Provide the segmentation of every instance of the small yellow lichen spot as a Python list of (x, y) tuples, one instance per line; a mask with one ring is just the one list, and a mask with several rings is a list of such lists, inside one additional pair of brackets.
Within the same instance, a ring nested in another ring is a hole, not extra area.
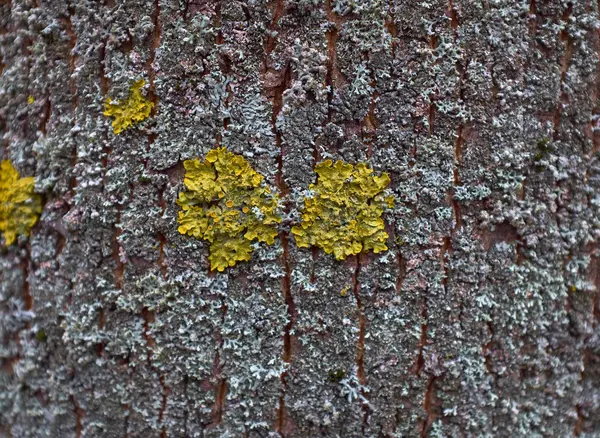
[(107, 97), (104, 115), (114, 118), (112, 125), (115, 134), (118, 134), (134, 124), (142, 121), (149, 117), (154, 103), (145, 98), (141, 93), (141, 89), (146, 82), (142, 79), (134, 83), (130, 89), (130, 94), (124, 102), (120, 103), (112, 103), (111, 99)]
[(239, 261), (248, 261), (252, 252), (251, 242), (255, 240), (271, 245), (278, 234), (277, 225), (281, 221), (279, 197), (271, 192), (264, 182), (264, 178), (256, 172), (242, 156), (231, 153), (224, 147), (214, 149), (207, 153), (205, 161), (187, 159), (184, 163), (185, 171), (184, 183), (187, 190), (180, 193), (177, 203), (181, 208), (178, 218), (179, 233), (210, 241), (210, 252), (209, 259), (212, 270), (222, 271), (226, 268), (233, 266)]
[(30, 229), (34, 226), (37, 221), (42, 210), (41, 196), (34, 192), (34, 177), (19, 178), (18, 173), (9, 160), (3, 160), (0, 164), (0, 232), (2, 232), (6, 246), (10, 245), (15, 242), (18, 235), (29, 236)]
[(384, 193), (390, 182), (389, 176), (385, 173), (380, 176), (373, 175), (373, 169), (362, 163), (354, 165), (338, 161), (334, 164), (331, 160), (327, 160), (314, 167), (318, 177), (318, 183), (309, 185), (315, 196), (305, 198), (302, 213), (302, 223), (291, 228), (299, 247), (317, 246), (329, 254), (334, 254), (337, 260), (343, 260), (350, 255), (355, 255), (361, 252), (372, 250), (377, 253), (387, 250), (386, 242), (388, 235), (384, 230), (382, 215), (385, 209), (393, 207), (394, 199), (392, 195)]
[(34, 103), (35, 101), (35, 99), (33, 95), (29, 95), (28, 100), (27, 98), (27, 103), (30, 105)]

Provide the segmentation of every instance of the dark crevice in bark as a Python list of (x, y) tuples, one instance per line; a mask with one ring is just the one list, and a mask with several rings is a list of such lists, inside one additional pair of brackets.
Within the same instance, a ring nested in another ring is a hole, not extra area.
[(424, 364), (424, 348), (427, 344), (427, 331), (428, 327), (427, 320), (427, 301), (426, 297), (423, 297), (423, 301), (421, 305), (421, 310), (420, 315), (422, 320), (421, 329), (421, 333), (417, 353), (417, 357), (413, 366), (415, 375), (420, 377)]
[(156, 93), (155, 81), (156, 77), (156, 72), (153, 65), (156, 57), (156, 50), (160, 45), (161, 34), (160, 11), (161, 13), (160, 4), (160, 0), (155, 0), (153, 12), (151, 16), (153, 27), (153, 32), (150, 44), (149, 57), (145, 65), (145, 70), (147, 71), (149, 83), (148, 98), (154, 105), (151, 111), (151, 117), (155, 117), (158, 107), (158, 97)]
[[(99, 331), (103, 330), (106, 320), (106, 315), (103, 308), (100, 308), (98, 314), (98, 324), (97, 326)], [(96, 355), (100, 358), (103, 354), (105, 345), (104, 341), (96, 344)]]
[[(452, 236), (462, 225), (462, 218), (461, 205), (455, 198), (456, 187), (461, 185), (460, 170), (463, 152), (464, 141), (463, 132), (465, 127), (464, 123), (461, 119), (457, 128), (456, 137), (454, 144), (453, 184), (450, 196), (451, 205), (454, 213), (455, 223), (452, 232)], [(466, 74), (469, 63), (467, 59), (463, 65), (459, 60), (456, 64), (456, 69), (458, 73), (458, 89), (460, 102), (464, 105), (465, 99), (465, 90)], [(458, 36), (459, 18), (453, 3), (453, 0), (449, 0), (448, 11), (451, 21), (451, 28), (453, 29), (455, 45), (458, 41)]]
[[(355, 255), (355, 271), (352, 278), (352, 285), (353, 292), (357, 305), (357, 309), (359, 320), (359, 336), (357, 342), (356, 356), (357, 374), (358, 380), (361, 386), (366, 386), (366, 376), (364, 364), (366, 327), (367, 323), (366, 316), (364, 312), (364, 308), (360, 296), (360, 281), (361, 265), (360, 254)], [(371, 412), (368, 402), (362, 402), (362, 408), (364, 413), (363, 418), (363, 433), (364, 431), (364, 426), (368, 424), (369, 417)], [(366, 392), (361, 389), (361, 395), (366, 401)]]
[[(291, 272), (289, 242), (289, 232), (281, 229), (279, 236), (283, 251), (282, 260), (282, 265), (284, 273), (281, 284), (283, 297), (286, 304), (288, 321), (284, 328), (282, 360), (289, 365), (292, 360), (292, 332), (296, 317), (295, 305), (291, 289)], [(273, 90), (271, 124), (271, 130), (275, 137), (275, 145), (278, 150), (276, 184), (282, 197), (286, 199), (289, 193), (289, 189), (285, 181), (283, 171), (285, 154), (281, 132), (277, 127), (277, 119), (283, 107), (283, 94), (291, 85), (292, 66), (288, 63), (284, 68), (280, 82)], [(274, 6), (273, 16), (270, 26), (271, 35), (267, 39), (265, 46), (265, 52), (263, 69), (265, 73), (270, 69), (270, 56), (278, 42), (277, 37), (273, 35), (277, 28), (280, 19), (284, 13), (284, 0), (277, 0)], [(276, 417), (275, 429), (281, 436), (285, 436), (286, 418), (285, 393), (287, 389), (287, 378), (288, 372), (284, 371), (280, 376), (281, 390)], [(291, 210), (288, 202), (284, 200), (284, 208), (287, 214)]]
[[(161, 275), (163, 279), (166, 279), (168, 270), (167, 265), (165, 261), (165, 252), (164, 248), (167, 242), (166, 236), (160, 229), (157, 233), (159, 244), (159, 256), (158, 263), (160, 267)], [(160, 218), (162, 219), (166, 209), (166, 202), (164, 198), (164, 187), (158, 192), (158, 202), (160, 209)]]
[(452, 241), (450, 236), (446, 236), (443, 241), (443, 245), (440, 252), (440, 261), (442, 269), (444, 273), (444, 277), (442, 283), (444, 290), (447, 294), (447, 289), (449, 273), (448, 262), (448, 258), (452, 250)]
[[(221, 330), (218, 330), (217, 337), (218, 346), (213, 365), (213, 378), (215, 382), (215, 401), (212, 410), (212, 418), (208, 427), (215, 427), (221, 423), (225, 406), (227, 390), (227, 382), (226, 378), (222, 376), (223, 366), (221, 362), (221, 354), (224, 343), (224, 341)], [(223, 326), (227, 314), (228, 306), (223, 298), (221, 309), (222, 313), (221, 322)]]
[[(130, 404), (126, 403), (122, 403), (123, 410), (125, 411), (124, 420), (124, 429), (123, 438), (129, 438), (129, 424), (131, 413), (131, 408)], [(128, 375), (124, 386), (128, 389), (130, 386), (130, 375)], [(124, 365), (126, 369), (129, 365), (129, 356), (123, 361), (122, 365)]]
[(122, 289), (123, 285), (123, 279), (125, 266), (121, 259), (121, 246), (119, 242), (119, 238), (122, 234), (121, 223), (120, 225), (122, 212), (124, 208), (122, 204), (116, 204), (116, 216), (113, 235), (111, 244), (112, 252), (112, 257), (115, 264), (114, 273), (114, 281), (116, 289)]
[(484, 356), (484, 360), (487, 372), (493, 377), (495, 376), (493, 369), (491, 358), (492, 351), (494, 340), (494, 333), (493, 326), (489, 320), (486, 324), (489, 334), (489, 341), (485, 344), (482, 345), (482, 355)]
[(42, 133), (42, 134), (46, 135), (47, 131), (47, 123), (49, 120), (51, 116), (52, 106), (50, 96), (47, 96), (45, 100), (43, 108), (42, 117), (40, 123), (39, 129)]
[(31, 257), (30, 244), (28, 241), (26, 245), (26, 254), (25, 258), (21, 261), (21, 266), (23, 274), (23, 295), (24, 309), (27, 311), (31, 311), (34, 306), (34, 300), (32, 295), (31, 295), (29, 278), (31, 267)]
[(69, 38), (69, 42), (68, 46), (69, 50), (69, 61), (68, 63), (71, 74), (71, 78), (69, 80), (71, 94), (73, 97), (73, 109), (76, 110), (78, 106), (78, 93), (76, 79), (73, 75), (75, 73), (78, 59), (78, 56), (73, 53), (78, 41), (76, 32), (74, 31), (72, 23), (72, 17), (76, 14), (73, 7), (70, 3), (68, 7), (68, 15), (64, 19), (67, 34)]
[[(595, 103), (590, 122), (590, 133), (593, 145), (592, 154), (600, 153), (600, 32), (597, 32), (595, 37), (597, 61), (596, 66), (596, 78), (592, 94), (592, 98)], [(597, 1), (597, 15), (596, 19), (600, 19), (600, 0)]]
[(364, 134), (363, 139), (367, 144), (367, 150), (366, 155), (367, 159), (371, 159), (373, 152), (373, 144), (376, 139), (376, 131), (379, 124), (375, 115), (376, 104), (379, 94), (376, 89), (377, 85), (374, 73), (373, 66), (370, 70), (371, 81), (370, 85), (373, 89), (370, 100), (368, 112), (363, 121), (363, 132)]
[(85, 411), (80, 407), (75, 398), (74, 395), (70, 395), (70, 400), (73, 405), (73, 411), (75, 418), (75, 438), (81, 438), (83, 429), (82, 420), (85, 415)]
[(166, 385), (164, 381), (164, 376), (159, 374), (159, 381), (163, 392), (163, 396), (161, 402), (161, 407), (159, 412), (158, 423), (162, 425), (161, 434), (161, 438), (167, 438), (166, 426), (164, 423), (164, 417), (167, 407), (167, 403), (168, 395), (170, 390)]
[(595, 287), (595, 294), (593, 300), (592, 310), (592, 314), (594, 317), (594, 329), (600, 322), (600, 244), (596, 242), (595, 249), (595, 253), (592, 259), (591, 267), (593, 275), (593, 283)]
[(185, 401), (184, 413), (183, 422), (184, 437), (188, 437), (188, 427), (189, 407), (188, 388), (189, 382), (189, 378), (187, 374), (184, 377), (183, 382), (184, 386), (183, 393), (183, 397)]
[(329, 27), (325, 34), (327, 43), (327, 50), (326, 73), (325, 84), (327, 88), (327, 106), (328, 104), (327, 119), (328, 123), (332, 122), (334, 112), (333, 107), (334, 85), (334, 79), (333, 77), (335, 69), (337, 53), (336, 46), (339, 33), (339, 27), (341, 24), (341, 20), (333, 11), (331, 5), (331, 0), (326, 0), (325, 9), (327, 18), (330, 22)]
[(553, 140), (558, 140), (560, 131), (559, 130), (564, 107), (568, 102), (568, 95), (565, 86), (566, 75), (569, 68), (571, 59), (573, 54), (573, 37), (570, 36), (568, 30), (568, 25), (571, 14), (573, 10), (573, 3), (569, 1), (567, 8), (562, 16), (562, 20), (567, 28), (563, 29), (560, 34), (560, 40), (565, 43), (564, 54), (561, 64), (560, 91), (559, 101), (558, 101), (554, 116), (554, 123)]
[(155, 340), (150, 334), (150, 325), (154, 322), (156, 317), (154, 312), (145, 307), (141, 310), (141, 315), (143, 319), (143, 338), (145, 339), (147, 348), (146, 351), (146, 359), (149, 368), (157, 375), (161, 389), (162, 394), (161, 405), (159, 412), (158, 420), (159, 424), (162, 424), (161, 430), (161, 438), (167, 438), (166, 427), (163, 423), (164, 414), (167, 406), (167, 400), (169, 389), (164, 381), (164, 377), (154, 365), (152, 358), (152, 354), (155, 344)]
[(396, 254), (398, 269), (395, 285), (395, 291), (398, 296), (401, 293), (404, 280), (406, 273), (406, 261), (398, 247)]
[(537, 32), (537, 25), (536, 12), (537, 14), (536, 0), (530, 0), (529, 7), (530, 33), (534, 36)]
[(423, 438), (427, 437), (428, 433), (437, 417), (438, 416), (436, 407), (435, 384), (437, 377), (435, 376), (430, 376), (428, 382), (424, 398), (424, 402), (423, 406), (426, 413), (426, 416), (422, 422), (421, 425), (420, 437)]
[[(288, 322), (284, 328), (283, 343), (284, 341), (283, 361), (290, 365), (292, 358), (292, 339), (291, 334), (296, 318), (295, 304), (291, 292), (291, 273), (289, 251), (288, 232), (281, 231), (279, 235), (283, 249), (283, 257), (284, 275), (282, 279), (282, 289), (287, 307), (288, 317)], [(281, 374), (282, 391), (279, 402), (277, 421), (277, 429), (282, 436), (284, 435), (286, 408), (285, 410), (285, 393), (287, 386), (287, 370)]]
[(398, 27), (395, 18), (394, 10), (393, 1), (390, 1), (388, 7), (387, 15), (384, 23), (387, 30), (391, 37), (391, 58), (394, 59), (396, 51), (396, 40), (398, 33)]
[(109, 88), (109, 80), (106, 74), (106, 47), (108, 43), (108, 36), (100, 46), (99, 51), (99, 58), (100, 60), (99, 64), (99, 68), (100, 86), (102, 97), (106, 98)]
[(574, 436), (581, 436), (584, 417), (582, 413), (581, 407), (577, 404), (576, 409), (577, 419), (574, 426), (574, 431), (573, 429)]
[[(430, 101), (428, 113), (428, 135), (431, 137), (434, 133), (435, 109), (435, 102), (434, 104), (435, 95), (431, 92), (428, 97)], [(436, 50), (438, 42), (438, 37), (435, 35), (429, 35), (429, 45), (432, 52)], [(436, 63), (440, 63), (439, 59)]]

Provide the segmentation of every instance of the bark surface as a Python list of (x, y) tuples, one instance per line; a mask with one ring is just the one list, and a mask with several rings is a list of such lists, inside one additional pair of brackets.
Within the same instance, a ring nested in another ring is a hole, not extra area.
[[(7, 437), (496, 437), (600, 437), (600, 73), (599, 2), (588, 0), (202, 0), (0, 0), (0, 159), (9, 159), (23, 176), (36, 176), (36, 190), (44, 196), (44, 211), (30, 237), (0, 251), (0, 436)], [(209, 273), (207, 243), (177, 233), (177, 197), (183, 186), (183, 160), (199, 157), (220, 144), (245, 157), (286, 200), (286, 217), (274, 246), (259, 245), (249, 260), (221, 273)], [(379, 172), (389, 172), (397, 200), (393, 213), (386, 215), (390, 251), (349, 258), (341, 263), (317, 249), (298, 249), (290, 231), (318, 162), (328, 158), (368, 163)], [(136, 80), (146, 79), (145, 93), (155, 104), (150, 119), (116, 136), (103, 112), (106, 98), (121, 99)]]

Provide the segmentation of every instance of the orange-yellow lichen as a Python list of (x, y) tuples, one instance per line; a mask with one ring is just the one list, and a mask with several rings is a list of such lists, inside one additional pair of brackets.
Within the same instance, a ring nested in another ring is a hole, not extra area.
[(394, 197), (384, 192), (390, 181), (389, 177), (385, 172), (380, 176), (373, 175), (373, 169), (362, 163), (354, 165), (338, 161), (334, 164), (330, 159), (317, 165), (314, 170), (318, 175), (317, 183), (309, 186), (314, 195), (305, 198), (302, 213), (302, 223), (291, 228), (299, 247), (317, 246), (329, 254), (333, 253), (337, 260), (343, 260), (348, 256), (371, 250), (376, 253), (387, 250), (386, 242), (388, 235), (385, 230), (382, 214), (386, 208), (392, 208), (394, 204)]
[(177, 203), (183, 209), (178, 213), (179, 233), (210, 241), (209, 261), (213, 270), (223, 271), (227, 266), (233, 266), (239, 261), (249, 261), (252, 250), (251, 242), (255, 240), (272, 245), (278, 233), (276, 225), (282, 221), (279, 212), (279, 197), (267, 187), (262, 176), (258, 174), (242, 156), (231, 153), (224, 146), (210, 151), (203, 162), (198, 159), (184, 161), (186, 172), (184, 181), (187, 191), (181, 192)]
[(15, 242), (18, 235), (29, 236), (30, 229), (34, 226), (37, 221), (42, 210), (41, 196), (34, 192), (34, 177), (19, 178), (18, 173), (9, 160), (3, 160), (0, 164), (0, 232), (2, 232), (6, 246), (10, 245)]
[(149, 117), (154, 103), (145, 98), (141, 93), (141, 89), (145, 83), (143, 79), (135, 82), (130, 89), (130, 94), (124, 102), (120, 103), (114, 103), (109, 96), (106, 101), (104, 115), (114, 118), (112, 125), (114, 133), (118, 134), (134, 124), (142, 121)]

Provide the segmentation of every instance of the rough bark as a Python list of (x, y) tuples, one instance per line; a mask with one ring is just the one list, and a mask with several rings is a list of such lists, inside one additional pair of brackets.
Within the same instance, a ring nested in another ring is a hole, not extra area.
[[(600, 437), (600, 72), (599, 3), (591, 0), (238, 0), (71, 0), (0, 0), (0, 159), (10, 159), (23, 175), (34, 175), (45, 200), (44, 213), (29, 238), (0, 252), (0, 436), (13, 437), (426, 437)], [(209, 273), (207, 244), (178, 234), (176, 196), (182, 188), (182, 160), (199, 157), (218, 144), (243, 155), (286, 199), (287, 219), (274, 246), (260, 246), (249, 261), (220, 274)], [(378, 171), (389, 171), (397, 201), (394, 213), (387, 216), (390, 251), (337, 261), (321, 251), (298, 249), (290, 232), (316, 162), (326, 158), (368, 162)], [(124, 96), (135, 78), (145, 78), (156, 109), (149, 120), (116, 136), (102, 113), (106, 97)]]

